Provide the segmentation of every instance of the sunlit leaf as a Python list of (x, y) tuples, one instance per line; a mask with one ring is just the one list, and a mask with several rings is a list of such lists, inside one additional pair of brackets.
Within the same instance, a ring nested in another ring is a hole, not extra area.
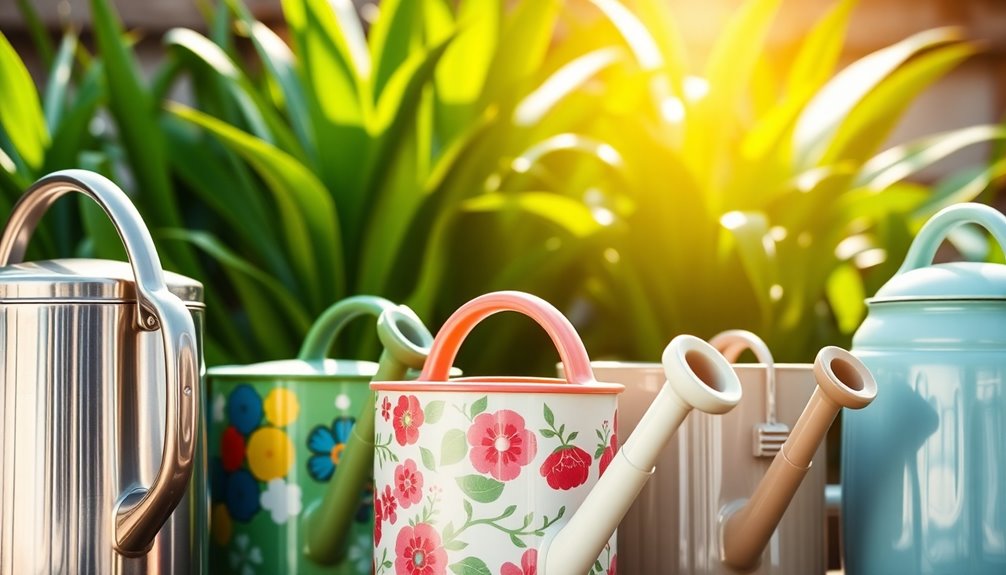
[(41, 166), (45, 150), (49, 144), (49, 136), (38, 95), (27, 69), (5, 36), (0, 32), (0, 91), (3, 101), (0, 107), (0, 123), (13, 144), (19, 156), (33, 169), (37, 169)]
[(961, 34), (956, 28), (941, 28), (918, 33), (893, 45), (877, 51), (858, 60), (841, 71), (819, 91), (806, 107), (798, 120), (793, 137), (793, 147), (796, 153), (795, 163), (799, 167), (805, 168), (816, 162), (826, 152), (839, 128), (845, 119), (864, 97), (913, 57), (925, 51), (942, 45), (959, 41)]
[(840, 330), (844, 333), (852, 333), (858, 326), (865, 316), (865, 309), (862, 302), (866, 297), (860, 272), (852, 265), (848, 263), (844, 263), (835, 268), (828, 279), (826, 288), (827, 298)]

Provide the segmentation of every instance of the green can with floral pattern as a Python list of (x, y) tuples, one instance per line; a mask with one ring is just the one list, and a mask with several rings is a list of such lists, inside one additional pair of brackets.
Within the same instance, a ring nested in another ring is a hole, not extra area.
[[(211, 406), (208, 429), (211, 488), (211, 572), (217, 574), (256, 575), (304, 574), (353, 575), (373, 572), (374, 491), (371, 476), (374, 450), (372, 446), (375, 408), (367, 383), (374, 377), (405, 377), (407, 370), (421, 368), (433, 338), (411, 310), (372, 296), (358, 296), (338, 302), (326, 311), (310, 329), (298, 359), (212, 368), (207, 375)], [(328, 349), (343, 327), (356, 317), (377, 316), (377, 332), (384, 348), (379, 362), (325, 358)]]

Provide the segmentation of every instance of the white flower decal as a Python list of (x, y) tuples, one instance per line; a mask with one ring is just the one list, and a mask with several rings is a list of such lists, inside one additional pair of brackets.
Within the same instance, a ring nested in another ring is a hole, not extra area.
[(345, 411), (351, 406), (351, 401), (348, 395), (341, 393), (336, 397), (335, 401), (335, 405), (337, 409)]
[(266, 490), (261, 493), (260, 499), (261, 507), (269, 511), (273, 521), (278, 524), (285, 524), (290, 518), (299, 514), (302, 509), (302, 491), (300, 486), (292, 483), (288, 484), (281, 479), (273, 479), (268, 482)]
[(230, 554), (230, 563), (233, 570), (241, 575), (255, 575), (255, 566), (261, 565), (263, 561), (261, 550), (259, 547), (251, 547), (249, 535), (245, 534), (240, 534), (235, 537), (234, 542), (235, 545)]
[(227, 400), (223, 394), (218, 393), (214, 395), (213, 406), (213, 421), (216, 423), (221, 423), (225, 421), (226, 417), (226, 412)]

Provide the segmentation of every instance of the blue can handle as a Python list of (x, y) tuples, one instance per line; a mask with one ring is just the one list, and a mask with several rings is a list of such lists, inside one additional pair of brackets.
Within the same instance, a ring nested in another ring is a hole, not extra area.
[(1004, 250), (1006, 250), (1006, 216), (993, 208), (979, 203), (965, 203), (947, 207), (941, 210), (925, 223), (911, 245), (903, 263), (895, 275), (899, 275), (931, 264), (938, 248), (953, 228), (965, 224), (976, 224), (986, 229)]

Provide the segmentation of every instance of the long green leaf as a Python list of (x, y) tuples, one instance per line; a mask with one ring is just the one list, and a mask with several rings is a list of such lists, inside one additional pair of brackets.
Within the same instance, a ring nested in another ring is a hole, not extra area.
[(69, 32), (63, 36), (58, 53), (51, 69), (43, 100), (43, 107), (47, 125), (50, 132), (55, 133), (58, 129), (61, 118), (66, 106), (67, 93), (71, 83), (73, 60), (77, 47), (77, 38), (73, 32)]
[(843, 160), (864, 161), (874, 154), (896, 125), (901, 116), (915, 97), (937, 80), (975, 53), (976, 49), (969, 45), (952, 45), (935, 49), (912, 60), (869, 93), (856, 105), (841, 123), (822, 157), (822, 161), (830, 163)]
[(478, 112), (476, 104), (492, 71), (491, 64), (496, 55), (503, 11), (500, 0), (463, 0), (458, 3), (457, 23), (447, 0), (433, 0), (425, 3), (424, 20), (428, 42), (434, 42), (456, 31), (457, 36), (448, 48), (437, 67), (435, 73), (436, 110), (437, 134), (446, 145), (466, 130)]
[(677, 20), (671, 12), (670, 4), (662, 0), (635, 0), (633, 3), (641, 21), (645, 22), (660, 50), (664, 64), (664, 71), (668, 76), (677, 91), (681, 92), (684, 78), (689, 69), (686, 45), (684, 38), (677, 24)]
[[(791, 133), (800, 113), (821, 86), (828, 81), (840, 56), (844, 38), (852, 8), (856, 5), (857, 0), (840, 0), (815, 25), (802, 44), (788, 75), (786, 97), (759, 120), (745, 137), (742, 146), (743, 154), (754, 162), (765, 164), (771, 162), (770, 155), (783, 155), (779, 147)], [(787, 165), (789, 150), (785, 149)]]
[[(311, 319), (301, 302), (271, 275), (264, 272), (231, 250), (211, 233), (200, 231), (175, 229), (161, 231), (159, 235), (164, 238), (185, 241), (197, 246), (225, 266), (230, 276), (240, 291), (249, 289), (244, 280), (249, 279), (268, 291), (269, 299), (273, 304), (266, 304), (266, 308), (275, 309), (277, 304), (283, 313), (284, 321), (270, 321), (263, 324), (264, 336), (260, 340), (269, 341), (273, 337), (268, 330), (288, 323), (300, 331), (306, 331), (311, 325)], [(250, 316), (259, 317), (264, 310), (256, 308), (250, 308), (246, 310)]]
[(943, 45), (958, 42), (961, 35), (959, 30), (954, 28), (940, 28), (919, 33), (858, 60), (844, 69), (823, 87), (804, 109), (794, 130), (793, 147), (796, 153), (795, 164), (798, 169), (806, 169), (818, 163), (828, 148), (846, 117), (868, 94), (913, 57), (927, 50)]
[(514, 91), (524, 86), (537, 71), (546, 54), (561, 5), (561, 0), (522, 0), (508, 14), (499, 37), (498, 46), (502, 47), (496, 50), (490, 68), (491, 72), (486, 81), (480, 99), (484, 104), (506, 95), (512, 95)]
[(316, 164), (318, 157), (310, 117), (305, 99), (304, 88), (299, 79), (294, 55), (280, 37), (267, 26), (242, 15), (243, 20), (250, 29), (250, 37), (262, 61), (283, 92), (283, 102), (293, 130), (306, 154)]
[(0, 32), (0, 92), (3, 96), (0, 108), (0, 122), (21, 159), (31, 168), (35, 170), (41, 167), (46, 149), (50, 141), (37, 91), (27, 69), (5, 36)]
[(464, 201), (459, 205), (462, 211), (471, 213), (488, 212), (508, 212), (512, 214), (529, 215), (553, 225), (575, 238), (585, 238), (598, 231), (601, 227), (590, 208), (581, 202), (557, 194), (545, 192), (522, 192), (518, 193), (496, 193), (480, 194)]
[(436, 66), (453, 37), (447, 36), (427, 51), (415, 53), (396, 71), (381, 97), (376, 118), (388, 124), (373, 127), (379, 134), (371, 164), (367, 170), (367, 188), (372, 191), (358, 207), (362, 210), (352, 230), (347, 230), (347, 236), (355, 238), (359, 233), (359, 256), (350, 261), (360, 262), (361, 274), (359, 280), (363, 286), (382, 283), (391, 263), (388, 246), (397, 246), (406, 224), (411, 218), (423, 195), (422, 185), (429, 170), (428, 161), (429, 149), (423, 145), (430, 135), (423, 132), (418, 119), (429, 115), (429, 106), (421, 107), (422, 90), (429, 85)]
[(171, 104), (168, 109), (179, 117), (200, 126), (213, 134), (252, 165), (267, 184), (278, 207), (288, 252), (309, 299), (315, 308), (343, 294), (346, 288), (338, 219), (335, 205), (326, 189), (310, 171), (289, 155), (246, 133), (195, 110), (176, 104)]
[[(142, 76), (131, 51), (131, 46), (107, 0), (91, 0), (92, 25), (104, 66), (109, 108), (116, 124), (118, 137), (129, 161), (132, 175), (135, 179), (141, 211), (152, 228), (181, 226), (181, 217), (175, 194), (170, 182), (164, 141), (156, 119), (159, 111), (141, 82)], [(202, 275), (199, 264), (188, 246), (171, 246), (160, 254), (167, 266), (197, 277)]]
[(720, 221), (723, 232), (733, 239), (732, 247), (728, 241), (721, 244), (722, 249), (735, 251), (738, 255), (749, 280), (749, 285), (757, 297), (760, 305), (763, 321), (771, 317), (773, 304), (772, 295), (774, 287), (778, 285), (775, 245), (770, 235), (768, 221), (763, 213), (734, 211), (723, 215)]
[(379, 100), (387, 83), (391, 80), (393, 75), (414, 52), (422, 48), (423, 42), (423, 31), (420, 18), (422, 11), (422, 3), (410, 0), (384, 0), (380, 5), (380, 17), (374, 22), (369, 34), (370, 53), (374, 68), (373, 81), (373, 95), (375, 102)]
[(978, 125), (927, 136), (891, 148), (874, 156), (863, 165), (855, 181), (855, 185), (881, 189), (912, 175), (930, 166), (964, 148), (975, 144), (1006, 139), (1006, 127), (995, 125)]
[(270, 272), (289, 285), (295, 285), (290, 264), (281, 248), (281, 236), (273, 218), (267, 191), (260, 188), (260, 184), (252, 177), (240, 158), (221, 146), (221, 154), (198, 134), (198, 128), (168, 114), (162, 123), (173, 168), (199, 198), (236, 232), (246, 250), (253, 249), (267, 264)]
[(53, 136), (52, 144), (47, 153), (43, 171), (47, 173), (62, 169), (77, 167), (80, 152), (88, 147), (91, 139), (88, 130), (98, 108), (106, 97), (104, 67), (102, 60), (93, 59), (78, 86), (76, 92), (66, 105)]
[(43, 65), (48, 67), (52, 65), (54, 50), (48, 32), (31, 0), (16, 0), (19, 10), (34, 44), (42, 60)]
[(819, 89), (832, 75), (841, 55), (845, 34), (852, 11), (859, 0), (840, 0), (833, 4), (822, 18), (815, 24), (802, 43), (799, 51), (789, 71), (787, 82), (787, 93), (792, 94), (802, 94)]
[(314, 100), (328, 122), (352, 125), (362, 125), (364, 121), (366, 84), (370, 75), (370, 59), (364, 42), (361, 50), (359, 44), (362, 31), (354, 9), (348, 0), (335, 0), (330, 4), (325, 0), (283, 0), (283, 9), (290, 27), (301, 66), (302, 82), (312, 88)]
[(547, 114), (565, 98), (575, 91), (582, 88), (584, 84), (603, 70), (622, 60), (624, 56), (619, 49), (610, 47), (589, 52), (567, 63), (551, 75), (536, 88), (527, 94), (516, 107), (513, 116), (514, 124), (518, 126), (534, 126), (540, 123)]
[(176, 28), (166, 32), (163, 41), (165, 45), (185, 51), (203, 63), (219, 75), (220, 83), (231, 96), (247, 121), (253, 134), (271, 144), (277, 146), (299, 159), (304, 160), (303, 152), (286, 125), (265, 102), (247, 77), (223, 49), (204, 36), (188, 29)]

